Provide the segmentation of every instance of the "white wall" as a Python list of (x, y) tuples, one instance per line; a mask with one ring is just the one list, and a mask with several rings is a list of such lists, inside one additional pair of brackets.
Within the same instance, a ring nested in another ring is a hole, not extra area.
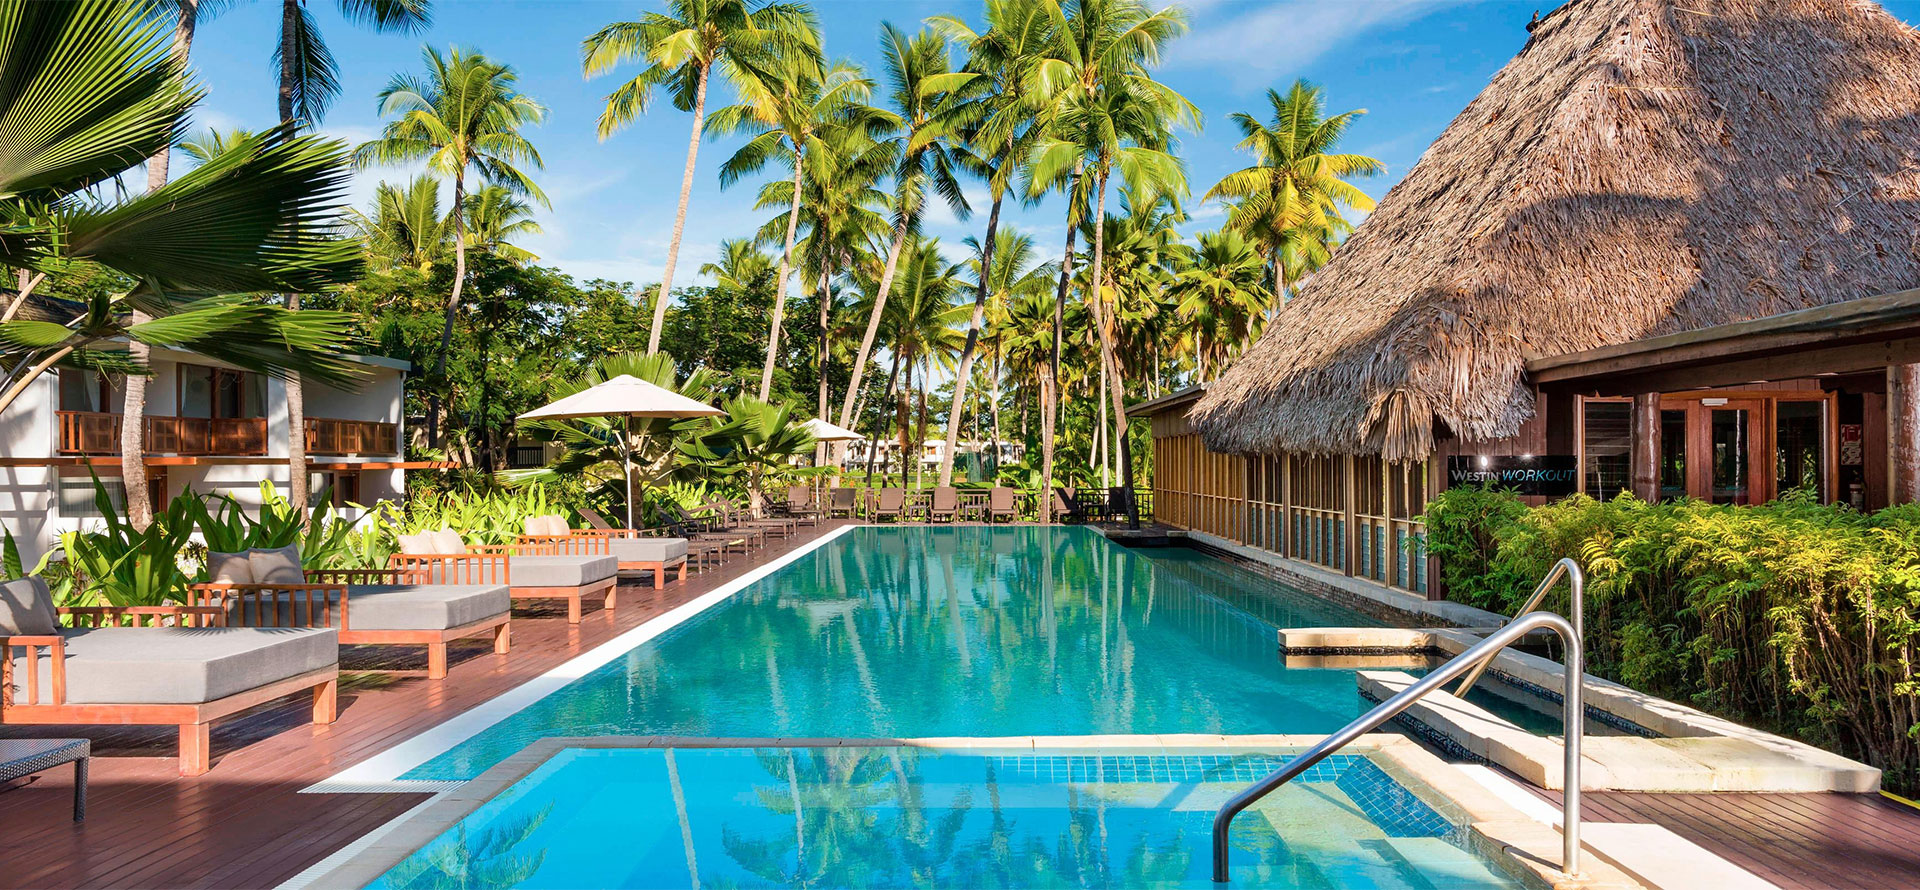
[[(55, 471), (47, 467), (0, 467), (0, 523), (16, 540), (26, 561), (35, 562), (46, 549), (52, 533), (50, 527), (54, 514), (53, 480)], [(0, 456), (11, 458), (38, 458), (50, 456), (56, 447), (57, 426), (54, 412), (57, 398), (57, 376), (42, 373), (0, 417)]]

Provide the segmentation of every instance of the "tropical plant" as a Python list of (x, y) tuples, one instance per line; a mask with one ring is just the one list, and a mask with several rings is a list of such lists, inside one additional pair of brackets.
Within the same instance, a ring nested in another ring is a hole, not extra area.
[[(249, 300), (208, 294), (318, 289), (354, 278), (360, 263), (351, 242), (326, 236), (349, 172), (341, 146), (277, 129), (235, 141), (229, 150), (181, 178), (135, 198), (108, 201), (92, 188), (126, 171), (130, 160), (158, 154), (179, 135), (200, 92), (185, 80), (164, 39), (163, 22), (146, 16), (138, 5), (102, 2), (66, 4), (17, 3), (0, 8), (0, 141), (13, 161), (0, 166), (0, 264), (26, 273), (0, 319), (0, 413), (22, 394), (33, 379), (56, 365), (145, 373), (141, 357), (108, 344), (118, 340), (188, 349), (274, 376), (307, 373), (350, 387), (352, 370), (332, 355), (345, 340), (348, 319), (332, 312), (295, 316)], [(69, 324), (14, 318), (20, 307), (49, 273), (62, 273), (93, 262), (133, 278), (131, 290), (89, 296), (84, 310)]]
[[(331, 503), (330, 489), (321, 489), (311, 510), (296, 509), (271, 481), (261, 481), (259, 506), (251, 511), (230, 495), (197, 498), (187, 505), (183, 516), (200, 531), (202, 541), (209, 550), (227, 553), (298, 545), (302, 564), (310, 568), (376, 568), (385, 566), (384, 554), (375, 562), (366, 550), (365, 532), (377, 529), (388, 507), (375, 511), (359, 524), (338, 515)], [(209, 500), (217, 504), (217, 509), (208, 506)]]
[(740, 476), (748, 495), (750, 511), (754, 517), (765, 516), (768, 490), (773, 484), (792, 477), (818, 472), (811, 468), (797, 467), (795, 459), (814, 450), (814, 439), (803, 424), (795, 419), (791, 405), (773, 404), (743, 395), (729, 400), (721, 406), (727, 415), (710, 419), (699, 437), (687, 439), (689, 456), (707, 462), (718, 474)]
[(1265, 302), (1261, 281), (1264, 263), (1251, 244), (1235, 230), (1202, 233), (1191, 265), (1178, 273), (1175, 288), (1178, 297), (1177, 312), (1193, 336), (1193, 349), (1198, 365), (1198, 382), (1208, 381), (1224, 365), (1233, 347), (1247, 338)]
[[(1301, 268), (1300, 251), (1310, 261), (1344, 226), (1343, 210), (1372, 211), (1375, 202), (1346, 179), (1372, 176), (1384, 171), (1384, 164), (1371, 157), (1334, 151), (1341, 137), (1364, 109), (1326, 116), (1324, 90), (1300, 79), (1284, 94), (1271, 89), (1266, 93), (1272, 117), (1267, 124), (1248, 114), (1236, 111), (1231, 118), (1243, 136), (1238, 148), (1254, 156), (1255, 164), (1225, 175), (1202, 199), (1232, 201), (1228, 223), (1263, 246), (1271, 270), (1274, 305), (1283, 301), (1291, 280), (1281, 254), (1290, 246), (1296, 253), (1295, 269)], [(1332, 236), (1312, 237), (1330, 231)]]
[(537, 255), (512, 243), (511, 239), (544, 232), (543, 228), (533, 217), (532, 207), (518, 195), (499, 185), (486, 185), (469, 196), (465, 207), (467, 246), (517, 265), (534, 262), (539, 259)]
[[(467, 208), (469, 172), (485, 184), (500, 186), (512, 194), (529, 196), (542, 206), (549, 204), (544, 194), (520, 165), (542, 168), (541, 156), (520, 130), (545, 120), (546, 108), (517, 91), (517, 76), (510, 66), (495, 62), (482, 54), (455, 49), (447, 56), (430, 47), (423, 48), (426, 75), (397, 74), (379, 94), (381, 116), (395, 118), (384, 125), (380, 137), (359, 147), (357, 154), (362, 163), (399, 164), (424, 162), (429, 175), (453, 181), (453, 207)], [(455, 270), (434, 362), (433, 377), (443, 377), (455, 319), (467, 275), (466, 249), (468, 242), (465, 213), (453, 214)], [(437, 445), (441, 420), (436, 402), (428, 417), (430, 445)]]
[(676, 213), (660, 284), (653, 305), (647, 353), (657, 353), (685, 222), (704, 123), (708, 83), (716, 66), (735, 88), (743, 90), (782, 66), (819, 65), (818, 26), (812, 10), (803, 4), (749, 0), (672, 0), (665, 12), (648, 12), (640, 20), (611, 23), (582, 41), (583, 68), (588, 77), (600, 75), (625, 62), (636, 61), (648, 66), (608, 96), (597, 127), (602, 141), (645, 114), (656, 87), (670, 91), (675, 108), (692, 113), (693, 118)]
[(194, 528), (191, 516), (200, 501), (189, 491), (179, 495), (144, 528), (136, 528), (124, 519), (101, 481), (94, 476), (94, 501), (103, 529), (66, 532), (60, 538), (68, 569), (76, 576), (75, 601), (85, 604), (102, 603), (115, 606), (152, 606), (187, 601), (186, 594), (195, 574), (181, 562)]
[(396, 533), (411, 533), (449, 529), (456, 531), (470, 544), (502, 544), (514, 542), (524, 531), (524, 520), (537, 516), (570, 512), (559, 500), (553, 487), (535, 481), (509, 488), (488, 490), (465, 489), (427, 493), (414, 493), (408, 499), (400, 515), (387, 517)]
[(892, 138), (898, 147), (894, 172), (893, 233), (869, 308), (868, 321), (852, 367), (852, 375), (840, 412), (839, 425), (845, 427), (853, 422), (853, 411), (901, 259), (911, 237), (916, 237), (930, 186), (962, 220), (971, 212), (958, 178), (961, 170), (950, 145), (960, 118), (938, 114), (948, 92), (970, 81), (970, 76), (953, 71), (948, 40), (937, 31), (928, 28), (910, 39), (890, 25), (883, 25), (881, 50), (899, 131)]

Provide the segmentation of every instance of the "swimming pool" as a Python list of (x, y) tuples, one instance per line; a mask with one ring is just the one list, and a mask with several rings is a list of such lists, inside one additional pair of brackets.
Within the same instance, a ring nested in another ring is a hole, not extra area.
[[(1189, 750), (931, 750), (903, 747), (834, 748), (565, 748), (461, 818), (369, 886), (399, 890), (427, 887), (943, 887), (1212, 888), (1206, 850), (1213, 811), (1226, 797), (1281, 764), (1275, 753)], [(1471, 850), (1464, 831), (1368, 756), (1342, 753), (1328, 759), (1235, 820), (1233, 887), (1447, 889), (1520, 887)]]
[(638, 646), (404, 773), (405, 780), (465, 780), (540, 738), (561, 736), (664, 735), (713, 737), (898, 738), (1171, 733), (1275, 734), (1332, 732), (1365, 709), (1350, 669), (1287, 669), (1277, 650), (1277, 627), (1377, 625), (1377, 621), (1285, 587), (1276, 581), (1186, 549), (1128, 550), (1083, 527), (865, 527), (852, 529), (655, 639)]

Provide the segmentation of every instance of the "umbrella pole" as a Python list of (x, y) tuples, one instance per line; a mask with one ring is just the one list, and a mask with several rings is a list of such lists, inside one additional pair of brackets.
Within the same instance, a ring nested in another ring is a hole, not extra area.
[(634, 524), (633, 484), (631, 473), (631, 453), (630, 449), (631, 421), (631, 415), (623, 415), (623, 434), (621, 439), (623, 462), (623, 475), (626, 485), (626, 509), (627, 517), (626, 528), (631, 531), (637, 528)]

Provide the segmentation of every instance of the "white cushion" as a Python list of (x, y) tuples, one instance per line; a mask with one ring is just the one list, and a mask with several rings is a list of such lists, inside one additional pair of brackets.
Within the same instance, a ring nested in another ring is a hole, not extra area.
[(255, 583), (248, 551), (229, 553), (209, 551), (207, 555), (207, 568), (210, 581), (218, 583), (247, 584)]
[(545, 517), (541, 516), (532, 516), (523, 520), (523, 534), (531, 536), (547, 535), (545, 521)]
[(410, 534), (397, 534), (401, 552), (407, 554), (427, 554), (435, 552), (435, 548), (430, 531)]
[(459, 533), (450, 529), (444, 528), (431, 533), (433, 547), (427, 552), (450, 555), (467, 553), (467, 549), (463, 538)]
[(271, 549), (252, 549), (247, 552), (254, 583), (261, 584), (304, 584), (305, 580), (298, 545), (290, 545), (281, 548)]
[(545, 517), (545, 534), (553, 536), (567, 536), (571, 534), (572, 530), (564, 516), (557, 514), (553, 514)]

